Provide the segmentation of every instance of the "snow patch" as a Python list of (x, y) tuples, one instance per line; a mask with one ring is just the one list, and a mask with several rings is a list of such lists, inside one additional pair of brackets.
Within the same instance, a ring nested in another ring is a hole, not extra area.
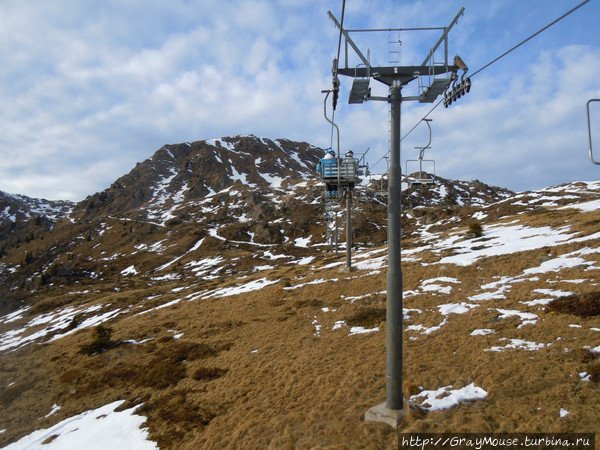
[[(492, 351), (501, 352), (505, 350), (514, 349), (521, 349), (529, 351), (536, 351), (541, 349), (547, 346), (551, 346), (553, 344), (548, 344), (538, 343), (527, 341), (520, 339), (510, 339), (510, 343), (503, 347), (497, 346), (492, 347), (489, 349), (484, 349), (484, 351)], [(504, 341), (509, 340), (508, 338), (501, 338), (500, 340)]]
[(125, 276), (132, 275), (137, 275), (138, 273), (139, 272), (135, 269), (134, 265), (132, 265), (121, 271), (121, 274)]
[(308, 245), (312, 237), (313, 236), (310, 236), (306, 238), (297, 238), (294, 240), (296, 248), (297, 247), (301, 247), (305, 248), (309, 246)]
[(351, 327), (350, 331), (349, 336), (360, 334), (365, 334), (379, 331), (379, 328), (377, 327), (369, 329), (359, 326), (354, 326), (356, 327)]
[(488, 392), (472, 383), (460, 389), (452, 389), (451, 385), (440, 388), (436, 390), (423, 390), (421, 393), (411, 396), (410, 400), (416, 403), (421, 402), (419, 406), (428, 411), (433, 411), (449, 409), (462, 403), (485, 399)]
[(475, 329), (471, 334), (471, 336), (481, 335), (483, 336), (495, 333), (495, 330), (493, 329)]
[[(560, 245), (573, 238), (576, 233), (567, 233), (570, 227), (555, 229), (548, 227), (541, 227), (537, 228), (520, 225), (498, 225), (490, 226), (484, 234), (485, 242), (480, 239), (456, 241), (462, 237), (455, 234), (436, 245), (438, 251), (451, 248), (457, 254), (441, 258), (439, 264), (454, 264), (464, 266), (470, 265), (482, 258), (492, 256), (497, 256), (549, 246), (555, 246)], [(588, 235), (586, 239), (592, 238)]]
[(278, 282), (278, 280), (269, 280), (265, 278), (260, 279), (251, 281), (244, 284), (232, 287), (223, 288), (215, 290), (201, 296), (201, 298), (206, 298), (223, 297), (236, 295), (262, 289), (270, 285), (274, 284)]
[(55, 414), (59, 411), (60, 411), (61, 407), (59, 405), (55, 404), (54, 404), (51, 409), (51, 411), (44, 417), (46, 418), (51, 416)]
[(495, 309), (502, 314), (497, 318), (504, 319), (513, 316), (517, 316), (521, 318), (522, 322), (518, 327), (519, 328), (525, 325), (532, 324), (536, 324), (538, 319), (538, 315), (531, 313), (523, 312), (516, 310), (507, 310), (497, 308)]
[(36, 431), (5, 447), (6, 450), (16, 450), (36, 448), (65, 450), (70, 449), (103, 450), (110, 448), (116, 448), (132, 450), (159, 449), (156, 443), (148, 440), (148, 429), (140, 427), (147, 421), (144, 416), (137, 415), (133, 412), (138, 406), (122, 411), (116, 412), (117, 407), (124, 403), (123, 399), (93, 410), (91, 410), (64, 420), (50, 428)]
[(479, 306), (480, 305), (469, 304), (465, 302), (461, 302), (460, 304), (452, 303), (448, 304), (438, 305), (439, 311), (442, 315), (455, 314), (462, 314), (466, 313)]

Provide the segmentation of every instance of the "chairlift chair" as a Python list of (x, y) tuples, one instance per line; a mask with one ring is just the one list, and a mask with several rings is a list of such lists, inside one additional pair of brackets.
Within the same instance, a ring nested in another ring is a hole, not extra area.
[[(405, 178), (410, 188), (414, 185), (429, 187), (435, 187), (435, 161), (431, 159), (427, 160), (424, 157), (425, 150), (430, 148), (431, 140), (431, 128), (430, 123), (432, 119), (423, 118), (422, 120), (427, 124), (429, 131), (429, 140), (425, 147), (414, 147), (420, 150), (419, 155), (419, 159), (409, 160), (406, 161), (406, 172), (408, 175), (408, 162), (419, 162), (419, 171), (417, 177)], [(433, 176), (423, 171), (423, 162), (432, 163), (433, 165)]]
[[(432, 188), (436, 186), (435, 178), (426, 172), (419, 172), (419, 176), (415, 178), (416, 177), (406, 177), (406, 182), (408, 183), (408, 187), (411, 188), (414, 186), (420, 186), (428, 188)], [(424, 160), (424, 161), (436, 163), (432, 160)], [(412, 160), (415, 161), (417, 160)]]
[(320, 181), (329, 186), (335, 186), (339, 197), (339, 193), (353, 190), (355, 185), (361, 182), (361, 171), (356, 158), (349, 159), (351, 158), (342, 159), (336, 158), (335, 162), (327, 164), (321, 164), (319, 173), (320, 177)]
[[(353, 81), (352, 87), (349, 96), (349, 104), (358, 104), (363, 103), (370, 93), (370, 87), (369, 89), (370, 79), (370, 66), (363, 64), (358, 64), (355, 69), (355, 75)], [(357, 75), (357, 69), (361, 66), (366, 66), (366, 75), (363, 77)]]
[(596, 165), (600, 165), (600, 161), (598, 161), (594, 159), (593, 150), (593, 145), (592, 134), (590, 114), (590, 104), (594, 102), (600, 102), (600, 99), (591, 99), (586, 103), (587, 113), (588, 136), (589, 142), (589, 157), (592, 163)]

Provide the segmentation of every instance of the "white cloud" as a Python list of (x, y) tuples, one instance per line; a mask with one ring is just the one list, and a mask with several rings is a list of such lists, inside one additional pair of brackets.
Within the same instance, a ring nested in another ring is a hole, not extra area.
[[(323, 118), (323, 96), (320, 91), (330, 87), (330, 64), (337, 50), (338, 32), (325, 13), (329, 9), (340, 19), (341, 3), (337, 0), (267, 1), (131, 1), (51, 0), (38, 4), (7, 0), (0, 5), (4, 24), (0, 31), (0, 55), (4, 65), (0, 75), (0, 189), (38, 197), (80, 199), (102, 189), (165, 144), (246, 133), (303, 140), (328, 148), (331, 129)], [(473, 92), (446, 111), (441, 106), (434, 113), (432, 151), (440, 176), (473, 178), (517, 189), (597, 177), (597, 169), (586, 160), (585, 100), (600, 95), (597, 75), (600, 43), (594, 27), (597, 9), (589, 8), (555, 30), (549, 31), (474, 78)], [(544, 8), (515, 1), (489, 4), (468, 0), (465, 14), (451, 34), (451, 57), (458, 51), (474, 70), (563, 12), (561, 4)], [(344, 24), (349, 28), (370, 27), (448, 25), (462, 4), (457, 2), (410, 1), (399, 6), (396, 1), (349, 0)], [(371, 162), (381, 158), (388, 148), (386, 103), (346, 104), (351, 80), (344, 78), (336, 118), (340, 126), (342, 147), (359, 151), (370, 147)], [(402, 63), (418, 65), (437, 34), (402, 33)], [(387, 58), (387, 32), (373, 38), (356, 38), (371, 50), (373, 64)], [(402, 107), (403, 132), (409, 130), (431, 106), (406, 103)], [(424, 145), (425, 130), (419, 128), (403, 142), (403, 158), (414, 157), (414, 146)], [(385, 96), (384, 86), (373, 87)], [(553, 43), (542, 54), (543, 43)]]
[[(447, 109), (433, 114), (434, 141), (432, 153), (437, 158), (441, 176), (450, 172), (466, 178), (480, 178), (485, 181), (520, 189), (545, 186), (578, 179), (595, 179), (599, 174), (587, 159), (585, 112), (585, 101), (600, 92), (590, 88), (592, 84), (573, 75), (583, 66), (592, 72), (600, 69), (600, 51), (583, 46), (570, 46), (558, 50), (554, 55), (544, 53), (519, 73), (515, 73), (509, 84), (497, 84), (492, 76), (484, 72), (473, 79), (472, 93)], [(443, 142), (435, 138), (436, 132), (444, 135)]]

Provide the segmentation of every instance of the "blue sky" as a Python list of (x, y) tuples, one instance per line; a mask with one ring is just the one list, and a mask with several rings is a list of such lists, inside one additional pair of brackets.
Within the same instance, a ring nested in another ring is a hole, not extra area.
[[(166, 144), (245, 134), (306, 141), (318, 146), (330, 147), (330, 127), (323, 118), (323, 90), (330, 87), (331, 62), (337, 51), (338, 31), (326, 15), (329, 9), (340, 19), (342, 0), (214, 0), (46, 0), (4, 0), (0, 4), (0, 60), (0, 190), (37, 197), (78, 200), (103, 189)], [(519, 191), (579, 180), (598, 180), (600, 169), (588, 160), (585, 103), (591, 98), (600, 98), (600, 5), (594, 0), (473, 78), (472, 92), (447, 109), (441, 105), (430, 115), (434, 138), (425, 158), (435, 159), (437, 175), (453, 179), (474, 179)], [(435, 1), (347, 0), (345, 28), (398, 28), (448, 25), (462, 5), (466, 12), (451, 32), (449, 55), (461, 54), (472, 73), (581, 2), (570, 0)], [(360, 152), (370, 147), (369, 158), (372, 165), (387, 153), (388, 105), (379, 101), (350, 106), (346, 101), (352, 79), (342, 78), (342, 91), (336, 113), (342, 148)], [(439, 36), (436, 32), (401, 32), (401, 65), (419, 65)], [(364, 52), (370, 47), (371, 65), (388, 65), (388, 33), (351, 35)], [(402, 103), (403, 135), (430, 111), (432, 104)], [(418, 155), (414, 147), (427, 143), (427, 128), (420, 124), (402, 143), (402, 161)], [(600, 102), (592, 107), (592, 123), (600, 156)], [(386, 95), (385, 87), (372, 82), (374, 93)], [(417, 81), (404, 88), (404, 95), (411, 95)], [(379, 162), (372, 171), (384, 172), (386, 163)]]

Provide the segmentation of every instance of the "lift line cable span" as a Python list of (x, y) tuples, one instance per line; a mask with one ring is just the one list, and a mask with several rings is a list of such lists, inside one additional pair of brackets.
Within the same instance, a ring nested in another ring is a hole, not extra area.
[[(592, 0), (586, 0), (581, 3), (547, 25), (502, 54), (473, 73), (470, 77), (472, 78), (498, 61), (527, 42), (563, 19), (587, 3)], [(443, 101), (443, 97), (432, 107), (428, 113), (423, 116), (401, 139), (401, 141), (411, 134), (421, 122), (422, 120), (427, 118)], [(388, 152), (373, 165), (373, 168), (379, 164), (390, 153)]]
[(586, 0), (581, 3), (555, 20), (544, 27), (524, 40), (507, 51), (475, 72), (471, 76), (471, 77), (477, 74), (493, 64), (519, 47), (560, 21), (590, 1), (591, 0)]
[[(343, 0), (342, 6), (341, 19), (341, 24), (338, 42), (337, 56), (335, 61), (335, 67), (333, 67), (333, 76), (332, 80), (333, 86), (333, 101), (331, 135), (330, 148), (333, 148), (334, 127), (335, 117), (335, 111), (337, 103), (337, 98), (339, 90), (339, 83), (337, 73), (337, 60), (338, 62), (341, 50), (341, 46), (343, 26), (345, 11), (345, 6), (346, 0)], [(339, 152), (339, 132), (338, 130), (338, 154)]]
[[(345, 0), (343, 0), (342, 7), (342, 11), (340, 21), (340, 30), (338, 42), (338, 46), (336, 60), (339, 61), (340, 54), (341, 50), (341, 45), (343, 30), (344, 17), (345, 9)], [(335, 75), (337, 76), (337, 69)]]

